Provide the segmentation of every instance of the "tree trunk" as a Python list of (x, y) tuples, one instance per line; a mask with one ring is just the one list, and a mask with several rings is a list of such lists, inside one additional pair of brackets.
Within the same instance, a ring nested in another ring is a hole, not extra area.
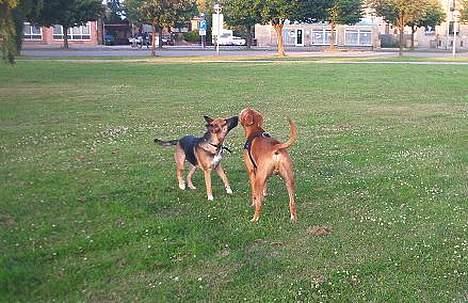
[(252, 27), (253, 26), (249, 25), (247, 27), (247, 35), (246, 48), (249, 49), (251, 48), (252, 44)]
[(335, 31), (336, 27), (336, 24), (333, 20), (330, 24), (331, 26), (331, 30), (330, 43), (329, 50), (331, 51), (335, 51), (336, 49), (335, 43), (336, 37), (335, 38), (336, 34)]
[(276, 32), (277, 36), (277, 55), (284, 58), (285, 54), (283, 40), (283, 30), (284, 24), (280, 23), (282, 22), (280, 20), (277, 24), (273, 24), (273, 26)]
[(161, 26), (159, 26), (158, 29), (159, 40), (158, 43), (158, 48), (161, 49), (163, 48), (163, 43), (162, 39), (163, 29), (165, 29)]
[(418, 29), (414, 26), (412, 26), (411, 29), (412, 29), (411, 42), (411, 50), (414, 50), (415, 46), (415, 33), (417, 30)]
[(0, 3), (0, 35), (2, 38), (0, 45), (2, 52), (3, 59), (11, 64), (15, 64), (15, 57), (17, 53), (16, 50), (16, 37), (15, 26), (11, 10), (7, 4), (8, 3), (2, 2), (4, 3)]
[(399, 28), (399, 56), (403, 56), (404, 38), (404, 23), (401, 23), (400, 21)]
[(13, 16), (15, 24), (16, 36), (15, 41), (16, 39), (16, 54), (20, 54), (22, 49), (23, 39), (24, 22), (25, 18), (23, 13), (20, 9), (16, 9), (14, 10), (13, 11)]
[(62, 26), (63, 28), (63, 36), (64, 44), (64, 48), (67, 49), (69, 48), (68, 37), (68, 27), (66, 26)]
[(152, 43), (151, 54), (152, 56), (156, 56), (156, 49), (155, 51), (156, 45), (156, 30), (157, 22), (154, 20), (153, 19), (152, 26)]

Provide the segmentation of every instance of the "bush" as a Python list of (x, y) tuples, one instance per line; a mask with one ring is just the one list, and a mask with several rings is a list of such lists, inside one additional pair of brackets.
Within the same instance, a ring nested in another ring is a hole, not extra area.
[(200, 37), (198, 33), (198, 31), (190, 31), (192, 32), (187, 32), (183, 34), (183, 37), (185, 41), (190, 42), (196, 42), (200, 41)]

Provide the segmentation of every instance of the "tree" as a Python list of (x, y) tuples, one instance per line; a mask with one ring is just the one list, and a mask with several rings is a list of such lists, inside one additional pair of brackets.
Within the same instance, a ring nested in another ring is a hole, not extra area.
[(105, 22), (112, 23), (117, 23), (122, 22), (123, 17), (124, 15), (121, 0), (107, 0), (106, 3), (107, 8), (106, 11), (105, 18)]
[(437, 0), (432, 0), (425, 6), (421, 8), (422, 11), (419, 17), (415, 19), (407, 24), (411, 29), (411, 49), (414, 49), (415, 34), (418, 28), (426, 27), (430, 27), (434, 28), (435, 26), (440, 25), (444, 20), (445, 22), (446, 15), (443, 9), (440, 4)]
[(276, 33), (277, 39), (277, 56), (285, 56), (284, 46), (283, 41), (283, 32), (284, 24), (286, 20), (294, 21), (299, 5), (298, 1), (292, 0), (256, 0), (256, 4), (255, 8), (257, 12), (258, 11), (261, 23), (264, 24), (270, 23), (274, 29)]
[(363, 5), (362, 0), (331, 0), (326, 10), (327, 12), (327, 20), (331, 26), (331, 34), (330, 49), (335, 49), (335, 33), (336, 25), (350, 25), (354, 24), (358, 22), (362, 19), (363, 15)]
[(98, 0), (46, 0), (43, 4), (40, 14), (32, 20), (35, 23), (44, 26), (61, 25), (63, 28), (64, 48), (69, 48), (68, 37), (68, 29), (81, 25), (87, 22), (96, 20), (103, 12), (102, 1)]
[(468, 0), (460, 0), (460, 20), (461, 23), (468, 23)]
[(2, 39), (2, 56), (3, 60), (12, 64), (14, 63), (15, 57), (17, 53), (16, 44), (16, 33), (13, 15), (13, 10), (18, 4), (18, 0), (0, 0), (0, 36)]
[[(181, 13), (189, 8), (187, 7), (192, 7), (194, 2), (191, 0), (126, 0), (125, 5), (127, 16), (132, 22), (148, 23), (152, 25), (152, 56), (156, 56), (155, 48), (156, 32), (157, 28), (161, 34), (163, 28), (173, 26), (179, 19)], [(162, 40), (160, 35), (160, 45)]]
[(16, 35), (16, 45), (17, 53), (19, 54), (22, 48), (23, 37), (24, 23), (26, 21), (31, 21), (35, 19), (40, 14), (44, 0), (21, 0), (18, 5), (13, 11), (13, 16), (15, 25)]
[(311, 23), (325, 20), (327, 15), (326, 7), (329, 7), (330, 0), (256, 0), (255, 3), (256, 4), (255, 9), (257, 11), (260, 18), (261, 24), (271, 24), (275, 31), (277, 36), (277, 54), (280, 56), (285, 56), (283, 41), (283, 29), (286, 21), (293, 22)]
[(247, 47), (250, 48), (252, 44), (252, 34), (255, 24), (260, 23), (261, 19), (258, 13), (255, 8), (256, 0), (231, 0), (226, 2), (223, 9), (226, 23), (231, 26), (243, 28), (247, 35)]
[(399, 55), (403, 56), (404, 38), (404, 27), (420, 18), (424, 8), (430, 3), (429, 0), (410, 0), (412, 1), (404, 0), (368, 0), (369, 4), (375, 11), (377, 15), (383, 17), (385, 21), (394, 25), (399, 29)]

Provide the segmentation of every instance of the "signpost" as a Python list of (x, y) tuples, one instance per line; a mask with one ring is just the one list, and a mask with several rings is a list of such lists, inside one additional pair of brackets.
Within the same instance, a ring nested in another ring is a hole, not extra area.
[(204, 49), (206, 46), (206, 36), (207, 26), (207, 22), (204, 18), (204, 16), (202, 16), (203, 19), (200, 20), (199, 25), (199, 35), (201, 39), (201, 44)]
[(213, 22), (212, 27), (212, 35), (216, 37), (216, 54), (219, 55), (219, 37), (222, 33), (223, 29), (223, 14), (221, 14), (222, 6), (218, 3), (217, 2), (214, 6), (214, 10), (216, 14), (212, 15)]

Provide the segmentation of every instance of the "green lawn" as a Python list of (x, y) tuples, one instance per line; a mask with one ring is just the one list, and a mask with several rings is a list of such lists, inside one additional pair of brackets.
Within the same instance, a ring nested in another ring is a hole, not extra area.
[[(353, 65), (305, 63), (208, 63), (188, 64), (110, 63), (68, 63), (40, 61), (18, 63), (15, 67), (0, 66), (0, 302), (185, 302), (200, 301), (223, 302), (466, 302), (468, 298), (468, 66)], [(257, 225), (251, 224), (250, 191), (242, 160), (243, 130), (237, 127), (226, 140), (234, 152), (223, 162), (235, 194), (225, 195), (221, 181), (214, 175), (214, 202), (207, 202), (200, 170), (193, 178), (198, 191), (182, 191), (177, 188), (173, 150), (154, 145), (153, 138), (174, 139), (183, 135), (203, 133), (203, 115), (226, 116), (237, 114), (244, 106), (252, 106), (266, 114), (266, 129), (283, 141), (288, 135), (287, 115), (298, 123), (299, 140), (290, 150), (295, 163), (299, 224), (289, 223), (287, 190), (279, 179), (272, 178), (262, 218)], [(311, 231), (314, 226), (327, 226), (333, 231), (327, 236), (315, 236)]]

